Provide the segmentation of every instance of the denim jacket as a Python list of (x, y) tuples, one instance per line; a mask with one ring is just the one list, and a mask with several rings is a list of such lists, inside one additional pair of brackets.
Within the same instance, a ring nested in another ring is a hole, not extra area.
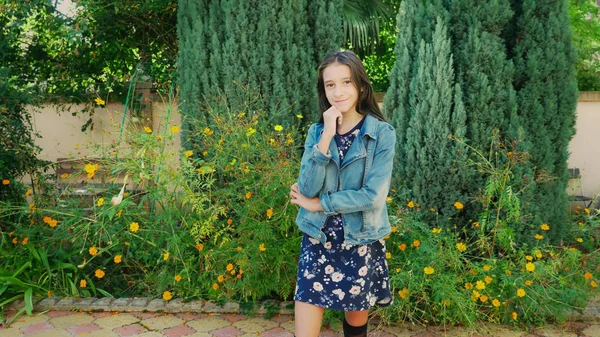
[(387, 212), (386, 198), (390, 188), (396, 137), (394, 127), (368, 114), (361, 128), (341, 164), (335, 139), (331, 141), (328, 154), (322, 153), (317, 147), (324, 127), (322, 123), (313, 124), (308, 132), (298, 180), (299, 193), (309, 198), (319, 197), (323, 211), (311, 212), (301, 207), (296, 218), (296, 223), (301, 231), (325, 244), (326, 237), (322, 230), (328, 216), (341, 214), (344, 228), (344, 243), (348, 245), (360, 245), (370, 243), (383, 238), (391, 232), (391, 228)]

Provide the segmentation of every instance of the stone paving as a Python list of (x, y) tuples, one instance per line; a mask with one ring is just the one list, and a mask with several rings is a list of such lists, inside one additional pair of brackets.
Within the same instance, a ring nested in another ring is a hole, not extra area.
[[(14, 320), (10, 327), (0, 326), (0, 337), (30, 336), (35, 337), (127, 337), (131, 336), (150, 337), (247, 337), (251, 336), (274, 337), (292, 337), (294, 330), (294, 318), (287, 304), (281, 314), (268, 318), (261, 314), (247, 316), (239, 313), (239, 305), (231, 303), (220, 306), (210, 302), (198, 304), (190, 303), (142, 300), (80, 299), (54, 299), (38, 304), (32, 316), (23, 315)], [(378, 337), (600, 337), (600, 316), (583, 316), (579, 315), (567, 324), (547, 326), (528, 331), (511, 329), (507, 327), (487, 323), (474, 329), (462, 327), (418, 326), (407, 324), (388, 326), (378, 324), (373, 319), (369, 324), (369, 336)], [(334, 324), (333, 327), (323, 327), (320, 337), (343, 337), (340, 324)], [(183, 311), (186, 305), (196, 305), (206, 309), (201, 314)], [(12, 317), (20, 305), (16, 304), (5, 313), (8, 318)], [(585, 322), (577, 322), (577, 317), (584, 318)], [(234, 313), (222, 313), (228, 311)]]

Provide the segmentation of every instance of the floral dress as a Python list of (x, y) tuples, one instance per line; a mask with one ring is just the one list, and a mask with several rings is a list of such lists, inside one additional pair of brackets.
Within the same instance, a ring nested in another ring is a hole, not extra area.
[[(305, 234), (302, 239), (294, 300), (307, 303), (326, 308), (347, 311), (358, 311), (367, 310), (375, 305), (386, 306), (392, 303), (392, 296), (389, 287), (389, 281), (385, 242), (383, 239), (366, 245), (344, 245), (344, 232), (342, 216), (338, 214), (327, 218), (323, 231), (326, 235), (326, 244), (324, 245), (319, 241)], [(350, 147), (365, 118), (345, 135), (336, 135), (335, 140), (338, 147), (341, 162)]]

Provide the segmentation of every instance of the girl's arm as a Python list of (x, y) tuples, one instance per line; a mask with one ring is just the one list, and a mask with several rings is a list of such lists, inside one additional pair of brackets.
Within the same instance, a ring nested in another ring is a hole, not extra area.
[[(301, 161), (301, 166), (298, 181), (298, 189), (301, 194), (309, 198), (314, 198), (318, 195), (323, 185), (325, 177), (325, 168), (331, 159), (331, 155), (327, 149), (327, 155), (319, 149), (321, 147), (327, 148), (331, 139), (327, 142), (327, 135), (322, 136), (317, 134), (316, 127), (317, 124), (313, 124), (309, 129), (306, 141), (305, 142), (305, 149)], [(324, 145), (319, 143), (327, 143), (325, 147)]]
[(395, 150), (395, 144), (396, 138), (394, 129), (390, 125), (379, 134), (372, 165), (367, 174), (362, 188), (358, 190), (347, 190), (323, 193), (319, 200), (320, 205), (323, 211), (327, 215), (334, 215), (340, 213), (348, 213), (369, 210), (380, 207), (384, 203), (389, 191), (391, 180)]

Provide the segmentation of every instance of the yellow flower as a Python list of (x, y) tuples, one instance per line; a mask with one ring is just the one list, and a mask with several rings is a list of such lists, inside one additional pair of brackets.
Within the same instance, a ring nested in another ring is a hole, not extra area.
[(499, 307), (501, 304), (499, 300), (498, 299), (494, 299), (492, 302), (492, 305), (495, 307)]
[(486, 272), (487, 271), (491, 270), (491, 267), (488, 265), (484, 265), (483, 268)]
[(171, 300), (172, 298), (172, 293), (169, 291), (165, 291), (162, 296), (163, 299), (167, 301)]
[(458, 201), (454, 203), (454, 207), (458, 210), (460, 210), (464, 208), (464, 205), (460, 202)]
[(463, 252), (467, 250), (466, 244), (460, 242), (456, 244), (456, 247), (459, 252)]
[(245, 196), (246, 199), (250, 199), (252, 195), (252, 192), (247, 192)]
[(585, 280), (589, 280), (593, 278), (593, 276), (590, 272), (586, 272), (584, 275)]
[(48, 223), (51, 228), (55, 228), (57, 225), (57, 220), (54, 219), (52, 220)]
[(443, 228), (433, 228), (432, 231), (432, 233), (441, 233), (442, 229)]
[(390, 259), (391, 257), (391, 253), (387, 252), (386, 253), (386, 259)]
[(91, 179), (92, 178), (93, 178), (96, 171), (98, 170), (99, 166), (98, 164), (86, 164), (84, 168), (84, 170), (87, 174), (87, 177)]
[(171, 253), (167, 252), (163, 254), (163, 260), (167, 261), (169, 258), (170, 254)]
[(193, 151), (191, 150), (187, 150), (189, 151), (185, 151), (184, 154), (185, 158), (188, 158), (192, 156), (193, 155)]
[(448, 306), (450, 305), (450, 301), (446, 299), (445, 298), (442, 302), (442, 303), (444, 306)]
[(590, 284), (591, 287), (593, 288), (597, 288), (597, 282), (595, 281), (591, 281)]
[(217, 279), (219, 283), (223, 283), (224, 281), (224, 277), (221, 275), (219, 275)]
[(396, 233), (397, 231), (397, 226), (393, 226), (392, 225), (391, 230), (392, 233)]
[(135, 232), (134, 233), (138, 231), (139, 229), (139, 224), (136, 222), (132, 222), (129, 227), (131, 232)]
[(95, 272), (95, 276), (100, 279), (104, 277), (105, 276), (105, 272), (103, 270), (99, 269), (98, 268)]
[(81, 279), (83, 280), (80, 280), (80, 288), (86, 288), (87, 284), (87, 281), (85, 279)]
[(583, 239), (581, 238), (577, 238), (576, 241), (580, 243), (584, 242), (583, 241)]
[(526, 265), (526, 270), (530, 272), (533, 272), (535, 269), (535, 265), (533, 263), (529, 262)]
[(414, 240), (413, 242), (413, 246), (416, 248), (418, 248), (421, 244), (419, 240)]
[(395, 272), (396, 270), (396, 273), (399, 273), (401, 270), (401, 268), (396, 268)]
[(215, 291), (219, 289), (219, 285), (216, 283), (215, 282), (212, 286), (212, 287)]
[(303, 115), (299, 114), (297, 114), (296, 117), (300, 119), (304, 118), (303, 117)]
[(206, 156), (208, 153), (208, 151), (203, 151), (202, 154), (204, 156)]
[(268, 218), (272, 217), (273, 214), (273, 210), (272, 209), (268, 209), (266, 213), (266, 215)]
[(122, 262), (122, 255), (115, 255), (114, 260), (113, 258), (114, 263), (118, 264)]
[(478, 291), (474, 290), (473, 289), (472, 296), (473, 294), (473, 299), (475, 300), (479, 298), (481, 295)]
[(264, 243), (261, 243), (259, 246), (259, 250), (262, 252), (266, 251), (266, 248)]
[(274, 128), (275, 131), (280, 132), (283, 130), (283, 126), (279, 125), (276, 125)]
[(95, 100), (95, 103), (98, 105), (105, 105), (105, 101), (103, 100), (99, 97), (98, 96)]
[(390, 203), (394, 200), (390, 197), (386, 197), (386, 202), (388, 203)]
[(52, 291), (50, 290), (47, 292), (47, 296), (48, 298), (52, 297)]
[(101, 207), (102, 206), (104, 202), (104, 198), (99, 198), (97, 201), (97, 207)]
[(240, 246), (239, 245), (236, 249), (236, 251), (240, 252), (241, 250), (242, 252), (242, 247)]
[(415, 206), (414, 202), (413, 201), (409, 201), (407, 205), (409, 208), (414, 208)]
[(541, 252), (536, 252), (535, 254), (536, 258), (540, 259), (541, 257), (542, 259), (542, 255), (543, 256)]
[(121, 216), (123, 212), (122, 208), (121, 210), (118, 211), (116, 215), (117, 218), (121, 217)]
[(545, 231), (549, 231), (550, 229), (549, 225), (545, 223), (540, 226), (541, 230)]
[(145, 126), (144, 129), (145, 132), (148, 133), (152, 133), (152, 129), (149, 127)]
[(430, 275), (434, 273), (435, 272), (434, 268), (433, 268), (429, 266), (424, 268), (424, 273), (428, 275)]
[(488, 300), (488, 296), (484, 295), (480, 297), (479, 296), (479, 300), (483, 303), (484, 303)]
[(520, 297), (524, 297), (526, 294), (525, 290), (521, 288), (520, 287), (517, 291), (517, 296)]
[(591, 211), (590, 213), (590, 209), (586, 208), (585, 207), (584, 212), (588, 215), (590, 215)]
[(479, 280), (476, 283), (476, 289), (481, 290), (485, 289), (486, 287), (485, 283), (483, 281)]
[(516, 312), (512, 312), (511, 315), (511, 316), (513, 320), (517, 320), (518, 314)]
[(173, 133), (174, 134), (179, 132), (180, 131), (179, 127), (175, 125), (176, 126), (172, 126), (170, 129), (171, 133)]
[(509, 270), (507, 270), (505, 271), (506, 275), (511, 276), (512, 274), (513, 273)]
[(475, 227), (479, 227), (480, 226), (479, 222), (473, 222), (472, 226)]
[(158, 141), (162, 141), (163, 138), (162, 135), (157, 135), (156, 137)]
[(181, 275), (176, 275), (174, 278), (176, 282), (180, 282), (182, 279)]
[(488, 276), (487, 275), (484, 279), (486, 283), (487, 284), (493, 283), (491, 282), (493, 281), (492, 277)]
[(93, 246), (89, 248), (89, 254), (93, 256), (95, 256), (98, 252), (97, 248), (94, 246)]
[(246, 133), (246, 136), (250, 136), (254, 134), (255, 132), (256, 134), (256, 129), (255, 129), (251, 127), (249, 128), (248, 129)]
[(532, 281), (530, 280), (526, 280), (525, 283), (525, 285), (530, 286), (532, 283)]
[(464, 286), (465, 288), (465, 289), (469, 290), (473, 289), (473, 284), (471, 282), (467, 282), (467, 284), (466, 282)]
[(233, 264), (229, 263), (226, 267), (227, 272), (228, 271), (230, 271), (234, 268)]
[(402, 289), (403, 290), (398, 291), (399, 296), (403, 299), (406, 299), (408, 296), (408, 290), (406, 287)]
[(28, 196), (32, 194), (33, 193), (32, 189), (29, 189), (27, 190), (25, 195)]
[(208, 136), (212, 135), (213, 133), (214, 135), (214, 131), (213, 131), (208, 127), (206, 127), (203, 131), (204, 134)]
[(529, 255), (526, 255), (525, 257), (527, 261), (532, 261), (533, 259), (533, 257)]
[(541, 240), (545, 237), (543, 235), (537, 234), (535, 235), (535, 239), (540, 240)]
[(403, 243), (399, 245), (399, 249), (402, 251), (406, 251), (405, 250), (407, 247), (408, 246), (404, 243)]

